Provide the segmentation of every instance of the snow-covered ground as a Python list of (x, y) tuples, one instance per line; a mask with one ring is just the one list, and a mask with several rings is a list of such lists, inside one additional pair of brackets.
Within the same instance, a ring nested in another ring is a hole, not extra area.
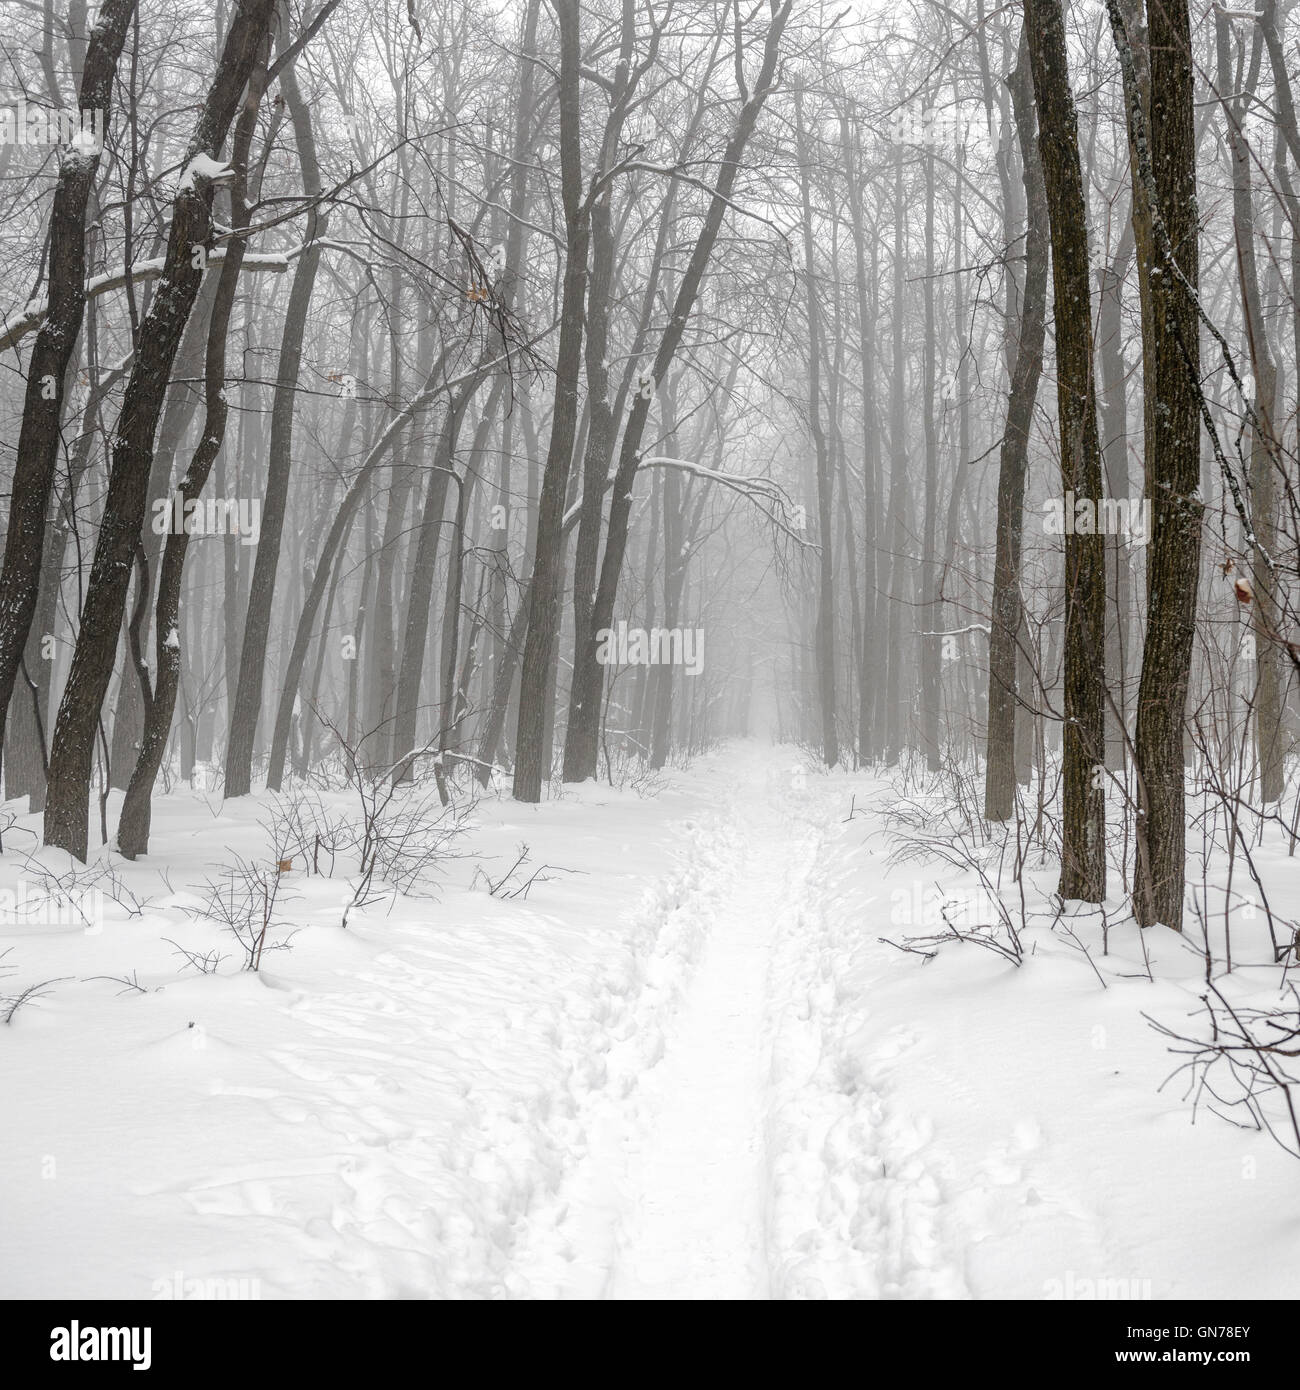
[[(1195, 1008), (1205, 964), (1191, 939), (1115, 926), (1105, 956), (1094, 919), (1078, 923), (1079, 944), (1044, 924), (1027, 932), (1022, 967), (972, 945), (946, 945), (932, 961), (881, 942), (919, 932), (933, 883), (960, 892), (945, 866), (889, 865), (888, 786), (873, 775), (816, 774), (795, 750), (740, 743), (670, 776), (655, 796), (588, 784), (535, 808), (488, 796), (475, 807), (432, 896), (379, 899), (343, 920), (347, 874), (308, 873), (300, 856), (283, 879), (292, 949), (266, 951), (259, 974), (242, 971), (239, 946), (193, 912), (223, 861), (273, 862), (266, 797), (228, 804), (184, 789), (159, 801), (152, 856), (71, 882), (67, 857), (33, 849), (35, 821), (24, 817), (5, 834), (0, 883), (18, 903), (1, 928), (0, 996), (53, 980), (0, 1027), (0, 1297), (883, 1298), (1298, 1297), (1300, 1197), (1295, 1162), (1265, 1136), (1190, 1109), (1177, 1085), (1158, 1090), (1174, 1064), (1142, 1013), (1179, 1026)], [(84, 907), (88, 920), (22, 921), (54, 874)], [(215, 974), (187, 967), (180, 949), (228, 954)], [(1285, 888), (1290, 860), (1269, 861)], [(98, 882), (103, 913), (85, 909)]]

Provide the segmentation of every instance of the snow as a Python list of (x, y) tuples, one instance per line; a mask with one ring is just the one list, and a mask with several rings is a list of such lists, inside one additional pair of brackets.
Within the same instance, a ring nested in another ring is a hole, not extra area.
[(180, 191), (193, 191), (199, 180), (214, 183), (228, 181), (234, 177), (234, 172), (229, 164), (201, 152), (192, 158), (183, 173), (178, 187)]
[[(121, 269), (89, 277), (86, 284), (86, 296), (90, 298), (124, 286), (128, 278), (135, 283), (160, 277), (165, 265), (165, 258), (158, 257), (132, 263), (129, 277)], [(0, 347), (11, 346), (38, 328), (49, 314), (48, 300), (31, 300), (12, 316), (0, 314)], [(288, 253), (245, 253), (241, 266), (244, 271), (283, 273), (303, 248), (299, 247)], [(215, 266), (224, 261), (226, 249), (218, 246), (208, 254), (208, 266)]]
[[(1031, 926), (1021, 967), (974, 946), (944, 946), (931, 961), (881, 942), (926, 930), (905, 920), (936, 879), (954, 895), (971, 889), (944, 865), (891, 864), (886, 783), (871, 774), (821, 773), (792, 750), (742, 742), (672, 774), (656, 796), (590, 783), (534, 808), (486, 796), (429, 897), (383, 897), (339, 924), (351, 891), (345, 869), (309, 875), (299, 857), (282, 883), (289, 950), (267, 949), (259, 974), (240, 971), (238, 946), (195, 912), (220, 864), (272, 862), (266, 795), (229, 803), (182, 787), (157, 801), (153, 854), (131, 864), (112, 854), (71, 878), (67, 856), (33, 848), (39, 819), (25, 816), (6, 832), (0, 887), (15, 894), (61, 874), (88, 913), (56, 923), (0, 918), (0, 996), (55, 980), (0, 1030), (1, 1193), (0, 1296), (152, 1298), (231, 1282), (260, 1298), (1054, 1298), (1103, 1282), (1149, 1297), (1300, 1296), (1294, 1162), (1267, 1138), (1191, 1109), (1165, 1080), (1174, 1064), (1142, 1014), (1181, 1024), (1203, 988), (1196, 942), (1116, 924), (1105, 956), (1092, 918), (1071, 923), (1108, 987), (1063, 932)], [(184, 969), (176, 948), (228, 953), (217, 974)], [(1271, 892), (1294, 870), (1278, 850), (1262, 853)], [(354, 797), (322, 794), (331, 813), (347, 814)], [(520, 855), (529, 856), (495, 897), (488, 892)]]

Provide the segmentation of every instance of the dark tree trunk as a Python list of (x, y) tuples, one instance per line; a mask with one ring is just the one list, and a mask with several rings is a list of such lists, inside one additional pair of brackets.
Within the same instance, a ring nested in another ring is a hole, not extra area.
[[(125, 858), (133, 859), (148, 852), (153, 788), (166, 750), (182, 676), (181, 605), (185, 562), (190, 537), (183, 531), (167, 535), (158, 581), (155, 621), (156, 680), (151, 694), (146, 685), (140, 750), (128, 783), (118, 827), (118, 846)], [(185, 502), (200, 496), (224, 440), (229, 411), (225, 392), (227, 339), (247, 238), (237, 235), (230, 244), (218, 278), (208, 326), (205, 365), (205, 415), (200, 441), (177, 488)], [(249, 82), (232, 145), (232, 164), (237, 173), (231, 192), (233, 228), (248, 227), (247, 164), (266, 81), (267, 42), (263, 41), (263, 53)]]
[[(1153, 533), (1147, 556), (1147, 626), (1138, 696), (1135, 749), (1138, 790), (1134, 910), (1140, 925), (1162, 924), (1181, 931), (1185, 877), (1184, 721), (1194, 641), (1203, 503), (1199, 494), (1200, 366), (1197, 288), (1199, 277), (1198, 216), (1195, 173), (1194, 82), (1189, 15), (1185, 0), (1165, 0), (1149, 12), (1150, 130), (1139, 100), (1128, 100), (1128, 124), (1152, 218), (1156, 241), (1151, 294), (1151, 331), (1145, 340), (1144, 387), (1159, 405), (1160, 428), (1151, 432), (1145, 494), (1153, 502)], [(1133, 70), (1135, 53), (1116, 0), (1109, 0), (1112, 27), (1126, 75)]]
[[(170, 497), (173, 463), (203, 395), (202, 378), (213, 299), (226, 268), (223, 261), (222, 274), (205, 278), (193, 308), (172, 370), (173, 376), (158, 433), (148, 490), (150, 500)], [(146, 562), (142, 572), (147, 580), (134, 599), (140, 617), (135, 640), (128, 654), (127, 671), (120, 685), (114, 708), (110, 763), (110, 786), (124, 790), (128, 785), (142, 745), (146, 706), (151, 697), (148, 669), (138, 648), (148, 639), (147, 613), (164, 539), (150, 526), (144, 526), (141, 542)], [(242, 246), (237, 257), (242, 262)]]
[(1036, 135), (1032, 85), (1026, 42), (1022, 35), (1019, 58), (1009, 81), (1021, 151), (1027, 215), (1025, 233), (1025, 273), (1015, 362), (1009, 391), (1006, 426), (1000, 447), (994, 580), (990, 633), (985, 795), (985, 816), (992, 821), (1006, 821), (1013, 815), (1016, 779), (1015, 750), (1018, 704), (1025, 694), (1018, 683), (1019, 645), (1023, 627), (1020, 576), (1024, 500), (1028, 467), (1029, 437), (1042, 369), (1045, 329), (1046, 291), (1049, 257), (1046, 197)]
[(554, 0), (560, 31), (559, 91), (561, 179), (566, 234), (560, 332), (551, 433), (543, 476), (533, 571), (529, 589), (529, 611), (523, 655), (513, 795), (521, 802), (540, 802), (543, 777), (549, 776), (547, 706), (564, 579), (561, 531), (577, 427), (579, 383), (582, 362), (583, 308), (587, 279), (588, 216), (582, 205), (582, 187), (579, 73), (581, 59), (579, 26), (580, 6), (576, 0)]
[[(86, 298), (86, 213), (99, 167), (100, 150), (64, 153), (54, 196), (48, 255), (48, 313), (36, 337), (29, 362), (10, 503), (3, 566), (0, 570), (0, 744), (37, 604), (50, 501), (60, 440), (65, 381), (81, 328)], [(107, 122), (118, 61), (135, 7), (135, 0), (104, 0), (103, 12), (87, 46), (79, 92), (80, 110), (102, 111)]]
[(277, 0), (242, 0), (233, 18), (218, 67), (185, 157), (186, 175), (174, 201), (163, 274), (150, 311), (141, 325), (138, 350), (114, 435), (109, 485), (77, 642), (54, 733), (45, 824), (45, 841), (85, 859), (87, 846), (87, 813), (94, 740), (112, 670), (133, 559), (137, 555), (146, 511), (155, 434), (173, 362), (204, 273), (205, 258), (194, 253), (211, 245), (213, 184), (193, 163), (200, 155), (212, 160), (219, 154), (273, 14)]
[[(1086, 202), (1079, 158), (1077, 120), (1069, 76), (1063, 15), (1059, 0), (1025, 0), (1026, 29), (1039, 125), (1039, 143), (1052, 245), (1058, 414), (1064, 513), (1077, 498), (1091, 503), (1096, 517), (1102, 496), (1100, 447), (1097, 420)], [(1096, 526), (1090, 535), (1068, 527), (1065, 539), (1065, 591), (1062, 851), (1059, 893), (1063, 898), (1099, 902), (1105, 897), (1104, 707), (1105, 552), (1103, 538)]]

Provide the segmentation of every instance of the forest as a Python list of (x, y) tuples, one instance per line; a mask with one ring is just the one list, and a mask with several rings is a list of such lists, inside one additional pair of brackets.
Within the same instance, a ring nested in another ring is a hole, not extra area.
[[(0, 10), (0, 1101), (16, 1142), (0, 1163), (5, 1298), (1294, 1298), (1300, 1114), (1300, 146), (1300, 9), (1290, 0), (844, 0), (215, 0), (6, 0)], [(80, 1160), (118, 1132), (124, 1090), (135, 1121), (93, 1178)], [(105, 1189), (119, 1198), (107, 1228), (90, 1217)]]

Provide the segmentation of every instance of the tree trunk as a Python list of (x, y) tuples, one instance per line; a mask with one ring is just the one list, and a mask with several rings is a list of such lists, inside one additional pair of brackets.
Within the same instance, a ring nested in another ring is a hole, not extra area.
[[(172, 724), (182, 668), (181, 596), (189, 536), (182, 530), (167, 535), (158, 582), (155, 622), (156, 679), (152, 693), (143, 685), (143, 723), (139, 752), (130, 775), (118, 827), (118, 848), (128, 860), (148, 852), (152, 791), (165, 753)], [(185, 503), (200, 496), (224, 440), (229, 411), (225, 390), (227, 338), (247, 239), (238, 235), (229, 246), (216, 286), (208, 327), (205, 363), (205, 416), (199, 443), (177, 489)], [(262, 55), (249, 82), (232, 146), (232, 164), (237, 173), (231, 192), (233, 228), (244, 229), (249, 223), (246, 168), (266, 80), (267, 43), (264, 39)]]
[(985, 794), (985, 816), (992, 821), (1007, 821), (1013, 814), (1016, 782), (1015, 749), (1018, 705), (1025, 695), (1018, 680), (1019, 647), (1024, 625), (1020, 587), (1021, 547), (1030, 432), (1042, 369), (1049, 255), (1046, 196), (1039, 154), (1027, 44), (1023, 34), (1017, 64), (1008, 81), (1020, 145), (1027, 214), (1025, 233), (1025, 273), (1015, 361), (1009, 392), (1006, 425), (1000, 446), (994, 579), (990, 632)]
[(533, 571), (529, 589), (529, 614), (523, 655), (513, 793), (518, 801), (540, 802), (542, 780), (551, 770), (543, 764), (548, 746), (546, 708), (558, 628), (564, 575), (561, 531), (577, 426), (579, 381), (582, 363), (583, 309), (587, 277), (588, 216), (582, 206), (582, 185), (579, 74), (581, 57), (579, 0), (553, 0), (560, 31), (559, 95), (562, 190), (566, 236), (560, 331), (551, 433), (543, 475)]
[[(1198, 219), (1195, 173), (1194, 83), (1189, 16), (1185, 0), (1166, 0), (1149, 12), (1150, 88), (1150, 133), (1140, 101), (1129, 99), (1127, 114), (1131, 141), (1137, 153), (1141, 183), (1148, 196), (1156, 241), (1152, 279), (1150, 353), (1144, 364), (1144, 386), (1158, 404), (1161, 424), (1150, 443), (1145, 494), (1153, 502), (1153, 533), (1147, 560), (1147, 624), (1138, 697), (1135, 749), (1138, 788), (1134, 912), (1141, 926), (1161, 923), (1181, 931), (1185, 877), (1184, 719), (1194, 640), (1203, 502), (1200, 496), (1199, 422)], [(1114, 0), (1110, 18), (1122, 65), (1133, 71), (1133, 46)]]
[[(3, 566), (0, 570), (0, 743), (2, 747), (9, 707), (37, 605), (50, 500), (59, 448), (65, 381), (81, 328), (86, 299), (86, 212), (98, 172), (101, 150), (66, 151), (54, 195), (48, 254), (49, 278), (48, 311), (30, 355), (9, 510)], [(117, 64), (135, 8), (135, 0), (104, 0), (102, 14), (87, 46), (79, 94), (80, 110), (103, 111), (105, 124), (110, 109)]]
[(213, 161), (218, 156), (275, 8), (276, 0), (241, 0), (228, 32), (221, 59), (185, 157), (185, 175), (172, 205), (171, 227), (160, 286), (141, 328), (137, 354), (114, 435), (110, 480), (76, 646), (55, 729), (45, 821), (45, 842), (65, 849), (84, 861), (87, 847), (87, 812), (94, 741), (112, 669), (133, 558), (139, 551), (156, 430), (174, 358), (203, 275), (207, 257), (196, 252), (211, 245), (214, 183), (194, 162), (201, 156)]
[[(306, 323), (321, 255), (320, 242), (328, 221), (319, 203), (311, 204), (304, 233), (305, 250), (298, 260), (287, 306), (276, 379), (261, 528), (248, 599), (237, 686), (227, 747), (225, 795), (230, 798), (245, 795), (251, 790), (253, 752), (260, 719), (271, 618), (292, 467), (292, 439)], [(320, 193), (321, 179), (310, 113), (300, 94), (291, 62), (279, 75), (294, 129), (305, 196), (312, 199)]]
[[(1104, 709), (1105, 551), (1097, 522), (1102, 496), (1100, 444), (1098, 431), (1086, 204), (1078, 147), (1077, 120), (1069, 76), (1063, 15), (1059, 0), (1026, 0), (1025, 19), (1039, 125), (1039, 142), (1052, 244), (1058, 415), (1063, 492), (1062, 513), (1068, 523), (1065, 538), (1065, 590), (1062, 850), (1059, 892), (1063, 898), (1099, 902), (1105, 897)], [(1070, 514), (1077, 500), (1092, 506), (1092, 533), (1076, 531)]]

